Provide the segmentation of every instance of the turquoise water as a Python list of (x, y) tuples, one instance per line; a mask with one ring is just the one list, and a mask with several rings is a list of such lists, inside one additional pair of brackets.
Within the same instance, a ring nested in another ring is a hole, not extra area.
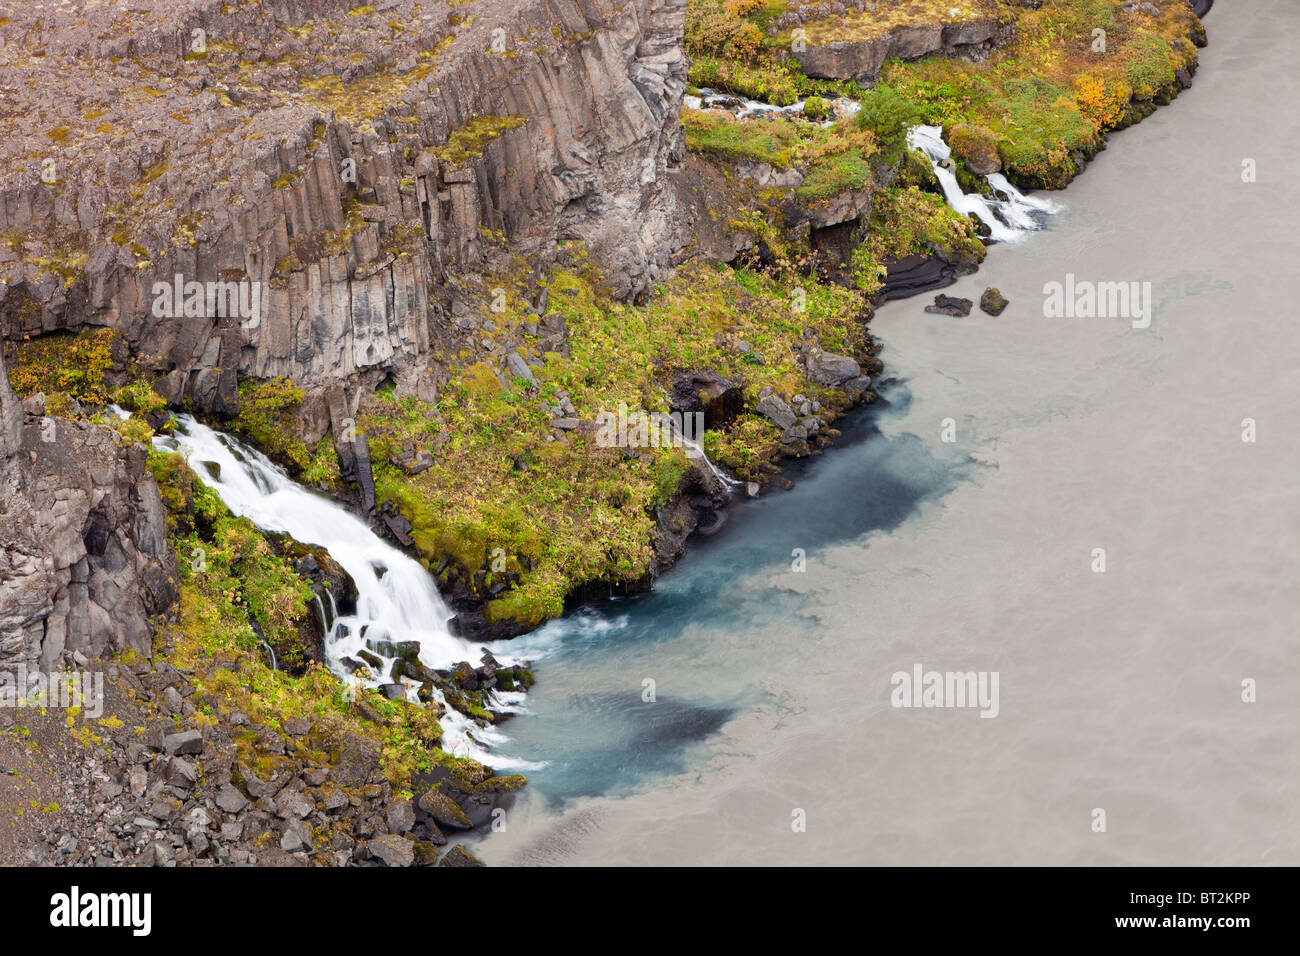
[[(741, 712), (773, 703), (761, 677), (767, 669), (799, 667), (799, 656), (820, 641), (816, 606), (795, 588), (771, 587), (773, 581), (797, 582), (795, 549), (802, 549), (805, 563), (829, 546), (900, 525), (922, 501), (946, 493), (972, 466), (964, 454), (942, 459), (915, 435), (886, 436), (880, 429), (881, 420), (904, 415), (910, 397), (904, 384), (882, 387), (884, 401), (856, 410), (837, 424), (844, 433), (830, 453), (796, 462), (785, 472), (797, 485), (733, 505), (727, 526), (715, 537), (692, 538), (685, 559), (658, 580), (652, 593), (583, 607), (506, 646), (513, 655), (536, 655), (536, 683), (522, 713), (500, 728), (511, 738), (500, 753), (546, 765), (528, 773), (530, 794), (556, 804), (577, 796), (622, 796), (691, 766), (700, 743)], [(788, 622), (788, 639), (775, 645), (743, 640), (774, 622)], [(653, 700), (648, 699), (646, 680), (653, 680)]]

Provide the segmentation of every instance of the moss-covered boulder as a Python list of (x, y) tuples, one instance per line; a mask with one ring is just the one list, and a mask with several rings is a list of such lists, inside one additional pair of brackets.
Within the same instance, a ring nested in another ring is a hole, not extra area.
[(985, 127), (964, 123), (952, 125), (945, 133), (947, 140), (955, 156), (962, 161), (971, 172), (977, 175), (984, 176), (1000, 171), (1002, 166), (995, 134)]

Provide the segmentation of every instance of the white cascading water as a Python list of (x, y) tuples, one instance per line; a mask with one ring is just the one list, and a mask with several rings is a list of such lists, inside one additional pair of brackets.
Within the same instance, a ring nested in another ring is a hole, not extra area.
[[(395, 657), (382, 652), (384, 642), (418, 641), (420, 662), (430, 668), (443, 668), (460, 661), (476, 661), (479, 647), (451, 633), (448, 623), (452, 616), (425, 567), (375, 535), (366, 524), (337, 504), (294, 483), (279, 467), (255, 450), (194, 420), (190, 415), (180, 415), (173, 436), (157, 436), (154, 441), (158, 449), (183, 453), (197, 477), (215, 492), (234, 514), (246, 517), (263, 530), (285, 534), (302, 543), (322, 547), (351, 576), (357, 591), (356, 613), (333, 617), (325, 648), (328, 666), (345, 682), (358, 680), (339, 663), (342, 657), (355, 657), (363, 649), (385, 662), (369, 685), (385, 682)], [(536, 765), (489, 756), (485, 749), (508, 739), (492, 727), (482, 727), (449, 706), (436, 687), (433, 695), (445, 706), (443, 746), (447, 751), (502, 767), (525, 768)], [(493, 693), (494, 710), (516, 711), (523, 694)], [(408, 699), (414, 699), (416, 686), (407, 682)]]
[[(736, 119), (751, 119), (767, 116), (798, 116), (802, 114), (806, 100), (800, 99), (790, 105), (782, 107), (752, 99), (702, 88), (699, 96), (688, 95), (683, 98), (684, 105), (691, 109), (724, 108), (734, 102), (739, 104), (734, 113)], [(832, 116), (819, 124), (824, 127), (832, 125), (840, 115), (851, 116), (861, 105), (845, 96), (826, 101)]]
[(676, 421), (670, 415), (658, 414), (653, 416), (661, 428), (666, 428), (674, 440), (681, 443), (688, 458), (695, 460), (701, 460), (710, 472), (728, 492), (738, 490), (744, 483), (728, 475), (711, 460), (699, 444), (686, 436)]
[(679, 439), (685, 448), (687, 457), (696, 460), (702, 460), (713, 476), (718, 479), (727, 490), (731, 491), (741, 487), (742, 483), (728, 475), (712, 461), (698, 444), (684, 437), (679, 435)]
[(1057, 212), (1059, 207), (1049, 200), (1026, 196), (999, 173), (990, 174), (986, 179), (995, 195), (991, 198), (974, 193), (963, 193), (955, 174), (945, 164), (951, 157), (951, 149), (943, 139), (941, 127), (920, 125), (908, 130), (907, 141), (909, 147), (920, 150), (928, 158), (950, 206), (963, 215), (974, 215), (990, 229), (990, 238), (996, 241), (1013, 242), (1040, 228), (1042, 215)]

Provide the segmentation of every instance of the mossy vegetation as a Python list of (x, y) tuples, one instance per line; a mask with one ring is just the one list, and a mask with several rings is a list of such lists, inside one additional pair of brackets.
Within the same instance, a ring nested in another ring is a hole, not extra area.
[[(689, 463), (681, 447), (644, 447), (627, 456), (620, 448), (600, 448), (592, 432), (554, 430), (549, 409), (568, 399), (578, 420), (593, 422), (603, 410), (670, 411), (668, 392), (676, 372), (710, 369), (741, 384), (752, 401), (765, 385), (787, 394), (823, 395), (825, 405), (845, 401), (805, 381), (794, 347), (815, 338), (828, 350), (859, 355), (868, 343), (862, 317), (867, 305), (860, 292), (805, 280), (793, 270), (771, 272), (702, 265), (682, 269), (643, 306), (610, 301), (578, 250), (568, 267), (555, 270), (547, 280), (552, 311), (564, 316), (569, 332), (569, 355), (540, 351), (536, 341), (520, 350), (533, 360), (536, 385), (503, 375), (482, 361), (455, 367), (435, 406), (381, 391), (359, 421), (370, 440), (378, 499), (393, 501), (412, 523), (415, 544), (447, 585), (452, 575), (491, 598), (495, 583), (511, 587), (486, 605), (489, 621), (508, 621), (525, 629), (561, 612), (566, 597), (585, 584), (600, 581), (631, 584), (645, 578), (651, 564), (656, 509), (675, 496)], [(764, 419), (745, 411), (731, 429), (705, 438), (716, 459), (742, 476), (760, 476), (762, 465), (780, 455), (779, 432)], [(488, 313), (502, 336), (518, 329), (530, 318), (521, 299), (510, 297), (503, 313)], [(421, 449), (432, 452), (434, 467), (412, 477), (390, 462), (393, 457)]]
[(285, 378), (266, 381), (245, 380), (239, 384), (239, 412), (230, 424), (231, 431), (251, 441), (270, 457), (296, 473), (316, 465), (315, 476), (320, 478), (329, 465), (324, 461), (315, 461), (320, 452), (308, 449), (298, 436), (298, 429), (294, 418), (304, 398), (304, 392)]
[(1100, 146), (1102, 134), (1141, 118), (1155, 101), (1166, 100), (1177, 93), (1176, 72), (1190, 68), (1195, 58), (1193, 16), (1187, 4), (1162, 4), (1159, 16), (1122, 13), (1122, 0), (1063, 0), (1035, 9), (1014, 9), (1016, 38), (982, 63), (937, 56), (910, 63), (891, 61), (882, 69), (881, 79), (914, 107), (924, 121), (950, 129), (961, 124), (991, 132), (1009, 177), (1022, 185), (1061, 188), (1079, 171), (1078, 159), (1088, 157)]
[(1014, 25), (1014, 40), (979, 62), (937, 55), (910, 62), (894, 60), (885, 64), (875, 89), (864, 94), (853, 84), (808, 80), (788, 56), (794, 36), (788, 28), (771, 35), (767, 26), (787, 9), (786, 2), (739, 3), (728, 0), (690, 0), (685, 40), (693, 59), (691, 82), (786, 105), (805, 93), (862, 97), (861, 125), (877, 133), (883, 158), (894, 163), (902, 147), (899, 129), (916, 122), (978, 130), (981, 150), (990, 136), (1010, 178), (1024, 186), (1063, 187), (1100, 144), (1101, 135), (1144, 116), (1152, 104), (1177, 94), (1177, 74), (1194, 63), (1194, 19), (1187, 4), (1162, 4), (1159, 15), (1122, 12), (1124, 0), (1054, 0), (1035, 9), (1005, 0), (903, 0), (805, 22), (800, 37), (810, 45), (870, 39), (909, 25), (952, 23), (992, 17)]
[(446, 144), (434, 150), (439, 159), (451, 166), (461, 166), (473, 159), (481, 157), (487, 144), (498, 138), (506, 131), (524, 126), (525, 118), (519, 115), (506, 116), (484, 115), (450, 131)]
[(94, 406), (102, 405), (109, 398), (104, 376), (112, 365), (115, 334), (111, 329), (101, 328), (76, 333), (58, 332), (26, 340), (18, 345), (13, 359), (8, 362), (11, 383), (17, 393), (24, 398), (39, 393), (44, 393), (47, 411), (53, 415), (71, 415), (75, 403)]
[(694, 86), (715, 89), (783, 106), (791, 105), (802, 96), (833, 92), (836, 85), (806, 77), (790, 54), (790, 43), (776, 44), (765, 33), (768, 22), (785, 11), (785, 2), (754, 2), (750, 0), (691, 0), (688, 6), (685, 28), (685, 45), (691, 56), (689, 79)]
[(729, 160), (766, 163), (778, 169), (798, 168), (805, 177), (796, 191), (799, 198), (809, 202), (823, 200), (845, 191), (870, 188), (874, 180), (872, 158), (876, 152), (876, 139), (873, 132), (840, 123), (824, 129), (820, 124), (776, 117), (736, 119), (723, 111), (684, 111), (683, 122), (688, 147), (698, 152), (707, 152)]

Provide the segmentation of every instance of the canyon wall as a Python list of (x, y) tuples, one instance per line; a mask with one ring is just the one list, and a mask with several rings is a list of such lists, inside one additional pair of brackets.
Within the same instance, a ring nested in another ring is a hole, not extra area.
[(84, 2), (76, 27), (44, 28), (34, 13), (18, 7), (0, 28), (0, 74), (20, 102), (6, 129), (0, 204), (0, 327), (9, 339), (90, 325), (112, 326), (164, 381), (166, 396), (222, 415), (234, 412), (238, 378), (286, 375), (310, 389), (372, 373), (413, 391), (434, 383), (428, 360), (437, 343), (455, 343), (455, 318), (483, 296), (474, 276), (543, 269), (566, 240), (584, 242), (618, 296), (638, 297), (689, 241), (672, 183), (684, 151), (678, 116), (687, 68), (681, 41), (686, 0), (531, 0), (523, 2), (353, 4), (327, 0), (274, 0), (257, 6), (162, 2), (133, 14)]

